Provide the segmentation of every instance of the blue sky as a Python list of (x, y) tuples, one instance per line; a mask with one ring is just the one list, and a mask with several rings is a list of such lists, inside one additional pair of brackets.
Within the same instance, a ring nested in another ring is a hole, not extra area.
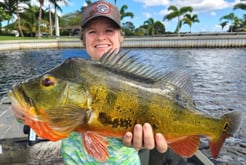
[[(240, 0), (117, 0), (117, 4), (116, 4), (119, 8), (125, 4), (129, 7), (126, 11), (133, 12), (135, 15), (133, 19), (129, 18), (125, 18), (122, 22), (130, 21), (133, 22), (136, 27), (143, 24), (144, 21), (151, 17), (156, 21), (162, 21), (166, 27), (166, 31), (174, 31), (177, 24), (177, 20), (167, 21), (163, 22), (163, 18), (166, 14), (168, 12), (167, 9), (170, 5), (174, 5), (178, 7), (187, 6), (192, 6), (194, 10), (193, 11), (194, 14), (198, 14), (198, 16), (200, 23), (193, 24), (192, 28), (192, 32), (217, 32), (222, 31), (221, 27), (219, 26), (221, 17), (228, 14), (233, 11), (233, 5), (240, 2)], [(85, 0), (68, 0), (69, 4), (68, 6), (62, 6), (63, 11), (62, 15), (79, 10), (82, 5), (85, 5)], [(239, 9), (234, 11), (234, 12), (239, 18), (243, 18), (244, 11)], [(181, 31), (188, 32), (189, 30), (188, 25), (183, 25)], [(108, 2), (114, 3), (114, 0), (108, 0)], [(224, 31), (227, 29), (225, 27)], [(91, 1), (94, 2), (94, 0)]]

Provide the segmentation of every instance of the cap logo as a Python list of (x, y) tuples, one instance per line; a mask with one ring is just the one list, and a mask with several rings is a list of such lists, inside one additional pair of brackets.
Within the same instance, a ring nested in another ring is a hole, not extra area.
[(99, 3), (95, 5), (95, 8), (96, 12), (103, 14), (106, 14), (110, 13), (111, 10), (110, 6), (105, 3)]

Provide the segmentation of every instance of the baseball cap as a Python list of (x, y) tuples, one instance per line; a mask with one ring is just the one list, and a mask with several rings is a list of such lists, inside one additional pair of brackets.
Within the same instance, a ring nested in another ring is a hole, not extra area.
[(117, 7), (105, 1), (101, 0), (96, 2), (95, 2), (87, 6), (84, 10), (82, 14), (82, 28), (91, 20), (97, 17), (105, 17), (111, 20), (119, 27), (121, 27), (120, 22), (120, 13)]

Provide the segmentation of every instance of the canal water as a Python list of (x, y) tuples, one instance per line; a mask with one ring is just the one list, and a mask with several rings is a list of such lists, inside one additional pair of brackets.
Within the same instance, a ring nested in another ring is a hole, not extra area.
[[(142, 58), (144, 62), (161, 71), (164, 73), (179, 70), (185, 70), (191, 75), (193, 83), (193, 98), (198, 108), (211, 114), (218, 117), (230, 111), (239, 110), (244, 112), (243, 120), (240, 129), (234, 138), (229, 138), (226, 142), (217, 161), (218, 164), (223, 163), (230, 162), (234, 164), (246, 164), (246, 79), (246, 48), (240, 49), (151, 49), (130, 49), (133, 54)], [(4, 51), (0, 52), (0, 99), (6, 96), (7, 91), (16, 83), (40, 74), (57, 65), (69, 57), (76, 57), (89, 58), (84, 49), (53, 49), (46, 50), (43, 49), (39, 50), (28, 50)], [(204, 139), (205, 147), (200, 149), (207, 153), (206, 141)], [(208, 157), (211, 158), (208, 153)]]

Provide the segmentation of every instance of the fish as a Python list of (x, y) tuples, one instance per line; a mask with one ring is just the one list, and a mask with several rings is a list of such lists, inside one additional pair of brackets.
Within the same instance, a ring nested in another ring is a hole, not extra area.
[(187, 158), (195, 154), (199, 148), (201, 136), (208, 138), (211, 155), (216, 159), (226, 139), (235, 135), (240, 126), (242, 112), (236, 110), (225, 114), (218, 118), (198, 109), (192, 99), (192, 82), (191, 77), (187, 72), (183, 70), (164, 73), (154, 67), (147, 64), (139, 57), (134, 56), (126, 50), (115, 51), (111, 50), (103, 55), (99, 61), (95, 61), (76, 57), (66, 59), (63, 63), (40, 75), (14, 85), (8, 93), (11, 103), (12, 109), (25, 116), (24, 123), (32, 128), (39, 137), (55, 141), (66, 138), (73, 132), (81, 133), (84, 147), (87, 153), (99, 162), (103, 162), (107, 161), (109, 154), (107, 148), (110, 144), (105, 140), (106, 136), (121, 139), (127, 131), (132, 131), (135, 124), (139, 124), (150, 123), (154, 133), (162, 133), (166, 139), (169, 147), (180, 156)]

